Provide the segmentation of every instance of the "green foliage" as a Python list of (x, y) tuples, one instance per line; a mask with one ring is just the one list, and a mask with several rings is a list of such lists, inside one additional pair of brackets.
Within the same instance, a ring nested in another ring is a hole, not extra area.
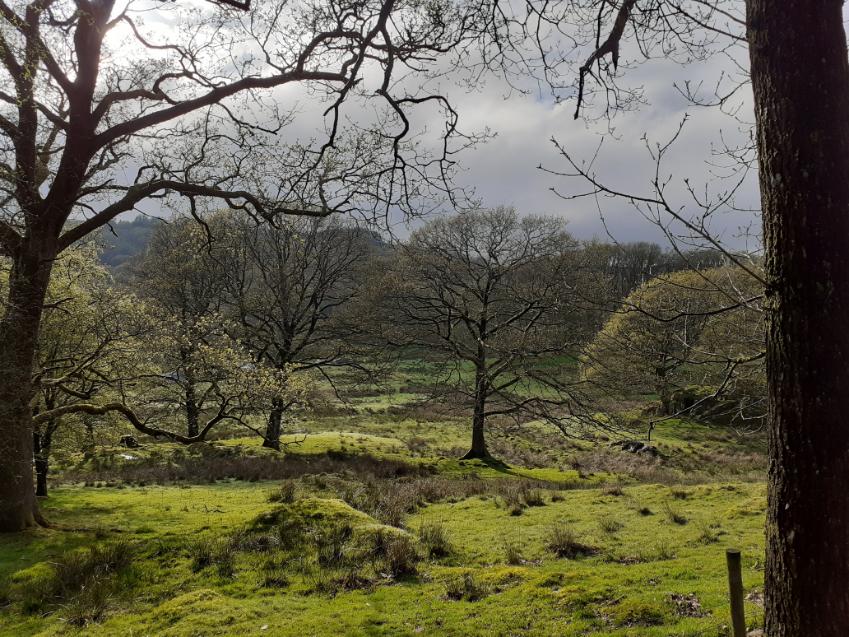
[[(696, 406), (695, 414), (727, 422), (742, 415), (750, 417), (763, 413), (762, 397), (765, 391), (763, 362), (759, 355), (763, 351), (765, 338), (757, 280), (740, 268), (720, 267), (701, 271), (685, 270), (659, 276), (640, 286), (625, 299), (619, 311), (613, 314), (584, 353), (581, 367), (584, 377), (601, 387), (625, 396), (654, 395), (660, 398), (662, 414), (670, 414)], [(700, 401), (720, 388), (723, 398)], [(698, 398), (687, 386), (704, 385)]]

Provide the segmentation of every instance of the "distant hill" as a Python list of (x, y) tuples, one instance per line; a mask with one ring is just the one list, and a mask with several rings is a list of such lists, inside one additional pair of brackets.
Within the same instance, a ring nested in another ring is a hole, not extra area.
[(111, 222), (111, 228), (105, 227), (100, 230), (98, 240), (102, 247), (101, 260), (104, 264), (113, 269), (119, 269), (145, 250), (154, 231), (161, 223), (159, 219), (141, 216), (132, 220)]

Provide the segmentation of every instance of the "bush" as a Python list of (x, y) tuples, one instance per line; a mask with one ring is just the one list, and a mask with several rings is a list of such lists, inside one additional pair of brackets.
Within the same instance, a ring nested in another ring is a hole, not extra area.
[(598, 525), (602, 532), (609, 534), (615, 533), (623, 529), (624, 527), (623, 523), (610, 516), (603, 516), (598, 521)]
[(667, 502), (664, 507), (667, 519), (672, 523), (679, 525), (685, 525), (688, 521), (686, 517), (677, 509)]
[(268, 502), (275, 502), (284, 504), (288, 504), (294, 502), (297, 496), (297, 483), (293, 480), (284, 480), (278, 490), (269, 495)]
[(315, 529), (314, 538), (317, 555), (317, 561), (320, 566), (329, 567), (340, 566), (346, 563), (346, 555), (348, 551), (348, 544), (353, 535), (353, 528), (350, 524), (344, 523), (323, 528)]
[(111, 597), (109, 585), (102, 580), (95, 580), (75, 595), (65, 604), (61, 606), (60, 612), (64, 620), (73, 626), (82, 627), (88, 624), (100, 621), (108, 609)]
[(532, 488), (528, 487), (523, 492), (523, 498), (526, 505), (531, 507), (540, 506), (544, 506), (545, 502), (543, 492), (537, 488)]
[(591, 555), (595, 553), (595, 549), (578, 541), (576, 533), (571, 527), (564, 523), (554, 523), (548, 530), (545, 542), (546, 549), (553, 553), (558, 557), (563, 558), (573, 558), (581, 556)]
[(521, 545), (517, 542), (512, 540), (507, 540), (504, 544), (505, 559), (508, 564), (513, 565), (521, 565), (525, 563)]
[(522, 514), (526, 505), (523, 495), (523, 489), (518, 484), (509, 483), (501, 487), (500, 494), (505, 509), (513, 516), (517, 516)]
[(660, 541), (656, 543), (654, 553), (654, 559), (659, 560), (666, 560), (673, 559), (675, 555), (673, 550), (669, 543), (664, 541)]
[(419, 540), (424, 547), (429, 557), (444, 557), (450, 554), (452, 550), (451, 544), (446, 527), (441, 521), (425, 521), (420, 527), (418, 531)]
[(613, 483), (611, 484), (606, 484), (602, 489), (602, 493), (609, 496), (620, 497), (625, 495), (622, 485), (617, 483)]
[(214, 565), (219, 576), (230, 578), (235, 574), (235, 557), (239, 544), (239, 539), (230, 538), (220, 538), (215, 540), (201, 539), (189, 545), (188, 550), (191, 570), (196, 573)]
[(266, 574), (263, 581), (263, 586), (267, 588), (286, 588), (289, 584), (289, 579), (283, 572), (272, 572)]
[(381, 555), (386, 572), (394, 578), (415, 574), (420, 557), (410, 537), (404, 533), (378, 533), (375, 542), (375, 548)]
[(471, 572), (464, 572), (461, 576), (451, 579), (446, 582), (446, 598), (451, 600), (458, 601), (463, 600), (472, 602), (477, 601), (485, 597), (488, 593), (488, 588), (477, 582)]
[(697, 539), (698, 542), (706, 545), (718, 542), (721, 531), (717, 526), (703, 522), (699, 525), (700, 533)]

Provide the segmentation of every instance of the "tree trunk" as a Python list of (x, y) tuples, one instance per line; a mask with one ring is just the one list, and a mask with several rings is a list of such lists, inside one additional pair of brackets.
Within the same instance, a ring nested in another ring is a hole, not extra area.
[(9, 280), (8, 302), (5, 315), (0, 323), (0, 532), (15, 532), (33, 526), (42, 521), (38, 511), (33, 482), (33, 429), (31, 399), (33, 394), (32, 375), (39, 328), (50, 272), (55, 254), (55, 242), (37, 242), (30, 237), (14, 257)]
[(49, 423), (43, 433), (34, 432), (33, 437), (34, 457), (34, 461), (36, 477), (36, 488), (35, 493), (36, 497), (47, 497), (48, 493), (47, 484), (47, 479), (49, 471), (49, 458), (52, 441), (52, 430), (55, 429), (55, 423)]
[(282, 417), (284, 410), (283, 402), (275, 399), (272, 404), (272, 408), (269, 414), (264, 439), (262, 445), (264, 447), (280, 451), (280, 441)]
[(195, 384), (193, 375), (187, 372), (187, 383), (185, 389), (185, 410), (187, 421), (187, 437), (194, 437), (198, 435), (199, 431), (199, 427), (200, 411), (197, 402), (195, 388)]
[(486, 379), (485, 363), (477, 365), (476, 374), (474, 405), (472, 428), (472, 444), (470, 449), (461, 459), (481, 459), (488, 458), (489, 454), (486, 447), (484, 431), (485, 425), (485, 412), (487, 392), (488, 390)]
[(769, 390), (769, 479), (766, 574), (766, 634), (770, 637), (835, 637), (849, 635), (849, 501), (845, 485), (849, 472), (849, 428), (846, 421), (846, 391), (849, 386), (849, 130), (849, 70), (841, 2), (834, 0), (748, 0), (748, 35), (756, 115), (766, 257), (768, 326), (767, 363)]

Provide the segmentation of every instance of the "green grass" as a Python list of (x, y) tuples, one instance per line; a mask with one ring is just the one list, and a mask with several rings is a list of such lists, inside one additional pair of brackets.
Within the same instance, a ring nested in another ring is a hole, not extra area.
[[(659, 422), (652, 437), (663, 456), (655, 460), (611, 448), (607, 436), (572, 441), (544, 423), (489, 422), (488, 444), (498, 461), (459, 461), (470, 440), (470, 421), (464, 411), (420, 403), (439, 366), (403, 360), (384, 387), (352, 391), (346, 403), (312, 414), (301, 414), (283, 438), (285, 458), (329, 455), (345, 458), (330, 475), (317, 473), (286, 482), (291, 497), (274, 499), (280, 483), (224, 480), (210, 484), (122, 485), (120, 471), (103, 471), (109, 482), (56, 486), (42, 508), (55, 527), (0, 538), (0, 635), (277, 635), (281, 636), (392, 635), (562, 635), (566, 637), (714, 637), (727, 634), (728, 617), (724, 549), (733, 545), (744, 553), (744, 584), (747, 590), (762, 589), (765, 503), (763, 438), (737, 436), (727, 429), (678, 420)], [(72, 446), (53, 465), (81, 482), (95, 469), (176, 464), (190, 456), (279, 461), (278, 453), (261, 447), (259, 438), (236, 428), (222, 428), (212, 445), (183, 446), (143, 439), (140, 450), (103, 445), (87, 459)], [(61, 565), (97, 560), (90, 547), (119, 547), (131, 555), (129, 565), (56, 594)], [(394, 461), (380, 467), (414, 465), (405, 477), (378, 479), (356, 468), (359, 455)], [(403, 500), (415, 481), (451, 483), (435, 502)], [(558, 558), (551, 549), (555, 528), (562, 542), (580, 547), (574, 559)], [(53, 591), (40, 608), (26, 612), (24, 600), (42, 589)], [(762, 624), (762, 608), (746, 602), (750, 627)], [(394, 566), (418, 552), (417, 572)], [(636, 408), (632, 417), (637, 434), (650, 420)], [(100, 616), (80, 629), (72, 623), (90, 615), (93, 607)], [(568, 373), (575, 360), (552, 361)], [(84, 590), (106, 591), (93, 601)]]
[[(380, 581), (366, 589), (324, 594), (312, 591), (295, 567), (286, 571), (293, 582), (280, 590), (262, 587), (259, 561), (239, 553), (232, 578), (219, 576), (212, 568), (193, 573), (181, 549), (188, 541), (221, 539), (278, 507), (267, 500), (273, 483), (231, 484), (192, 487), (106, 488), (57, 488), (45, 510), (53, 521), (88, 531), (44, 530), (0, 540), (0, 574), (6, 581), (12, 573), (56, 558), (62, 551), (96, 541), (127, 540), (135, 545), (134, 586), (116, 597), (103, 622), (85, 627), (85, 634), (221, 635), (244, 634), (297, 635), (512, 635), (716, 635), (727, 621), (723, 547), (734, 545), (744, 550), (744, 584), (748, 589), (762, 586), (764, 486), (757, 484), (712, 484), (686, 488), (684, 496), (666, 486), (643, 485), (624, 487), (624, 496), (608, 495), (602, 489), (563, 491), (562, 500), (526, 509), (521, 516), (511, 516), (494, 497), (485, 496), (426, 506), (406, 521), (412, 531), (428, 521), (439, 521), (450, 539), (451, 555), (423, 563), (417, 577)], [(374, 520), (337, 500), (305, 496), (294, 505), (299, 516), (327, 524), (344, 521), (360, 529), (380, 528)], [(63, 608), (43, 616), (23, 615), (12, 606), (0, 614), (0, 635), (71, 634), (77, 630), (62, 622)], [(545, 550), (546, 532), (555, 523), (568, 523), (582, 542), (597, 549), (593, 556), (570, 560), (557, 558)], [(453, 601), (445, 592), (468, 574), (482, 598), (477, 601)], [(706, 616), (685, 618), (676, 614), (673, 596), (695, 595)], [(520, 565), (507, 565), (506, 543), (519, 542), (525, 562)], [(662, 509), (671, 500), (688, 521), (684, 526), (670, 523)], [(599, 519), (615, 519), (622, 527), (612, 534), (600, 530)], [(714, 524), (717, 541), (703, 542), (703, 525)], [(752, 626), (760, 620), (760, 608), (746, 606)]]

